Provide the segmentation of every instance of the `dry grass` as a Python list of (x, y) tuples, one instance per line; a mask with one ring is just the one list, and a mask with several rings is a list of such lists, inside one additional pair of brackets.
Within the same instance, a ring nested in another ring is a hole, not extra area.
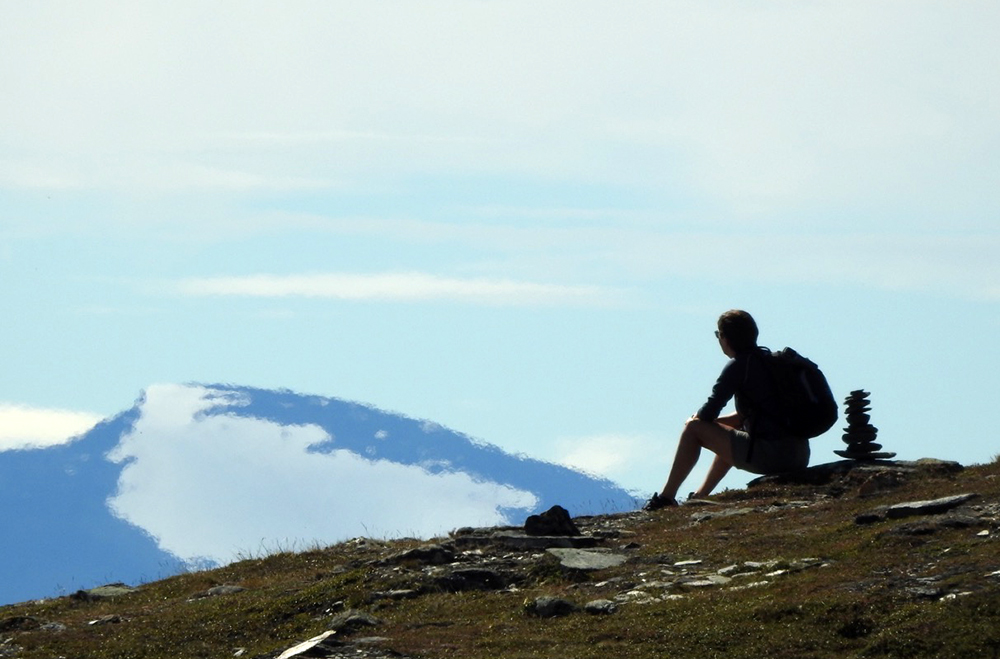
[[(371, 592), (404, 587), (413, 578), (407, 570), (373, 570), (371, 560), (416, 544), (412, 541), (349, 543), (298, 553), (286, 552), (244, 561), (216, 570), (183, 575), (142, 586), (137, 592), (110, 601), (82, 601), (68, 597), (0, 608), (0, 655), (27, 659), (65, 657), (139, 658), (226, 657), (245, 647), (244, 657), (272, 656), (296, 642), (322, 632), (335, 612), (349, 608), (368, 609), (384, 621), (374, 633), (388, 638), (391, 649), (413, 656), (478, 658), (513, 657), (645, 658), (680, 657), (992, 657), (1000, 650), (1000, 578), (986, 576), (1000, 570), (999, 530), (986, 523), (916, 536), (889, 532), (901, 522), (856, 525), (854, 517), (879, 505), (970, 492), (979, 493), (978, 506), (1000, 505), (1000, 464), (996, 461), (959, 472), (912, 480), (862, 498), (850, 478), (836, 486), (838, 496), (817, 501), (815, 486), (774, 486), (724, 493), (717, 498), (725, 504), (760, 508), (772, 503), (811, 500), (811, 506), (778, 505), (767, 511), (690, 524), (691, 508), (667, 509), (632, 521), (629, 540), (639, 545), (629, 563), (588, 578), (572, 577), (545, 560), (531, 570), (527, 582), (516, 592), (428, 593), (414, 599), (369, 603)], [(579, 614), (543, 620), (525, 613), (524, 603), (541, 595), (561, 595), (578, 602), (616, 595), (625, 584), (649, 577), (666, 562), (697, 558), (717, 568), (743, 561), (822, 558), (826, 567), (805, 570), (754, 589), (714, 588), (685, 592), (682, 599), (622, 605), (614, 616)], [(919, 598), (908, 589), (929, 576), (953, 598)], [(248, 589), (226, 597), (191, 598), (219, 584), (238, 584)], [(63, 631), (17, 628), (16, 619), (29, 617), (66, 626)], [(117, 622), (89, 623), (114, 615)]]

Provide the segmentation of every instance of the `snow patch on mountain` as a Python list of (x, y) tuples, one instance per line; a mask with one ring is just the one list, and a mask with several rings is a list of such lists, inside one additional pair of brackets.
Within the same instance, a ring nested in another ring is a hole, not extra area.
[[(447, 532), (457, 524), (490, 526), (508, 522), (503, 510), (515, 509), (527, 516), (539, 500), (533, 493), (495, 482), (479, 481), (462, 472), (431, 473), (422, 465), (402, 464), (383, 459), (372, 459), (342, 448), (325, 453), (309, 450), (336, 439), (316, 424), (284, 425), (272, 420), (240, 416), (227, 410), (246, 406), (250, 402), (238, 394), (199, 386), (161, 385), (148, 388), (135, 425), (108, 457), (115, 463), (127, 463), (119, 479), (119, 490), (109, 503), (116, 514), (156, 536), (161, 547), (185, 560), (225, 562), (237, 553), (255, 551), (257, 543), (297, 546), (326, 539), (365, 535), (426, 537)], [(389, 433), (379, 429), (371, 439), (386, 439)]]

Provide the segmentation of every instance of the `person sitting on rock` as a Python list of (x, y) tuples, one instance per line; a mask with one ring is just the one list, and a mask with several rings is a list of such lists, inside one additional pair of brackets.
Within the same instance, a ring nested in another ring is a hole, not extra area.
[[(760, 355), (768, 349), (757, 346), (758, 328), (751, 314), (741, 310), (729, 310), (719, 317), (715, 334), (723, 352), (730, 360), (723, 369), (706, 403), (686, 423), (680, 436), (674, 461), (667, 481), (661, 492), (654, 495), (645, 506), (646, 511), (677, 505), (677, 491), (695, 466), (703, 447), (716, 454), (702, 486), (690, 496), (699, 499), (708, 496), (733, 466), (757, 474), (772, 474), (806, 468), (811, 453), (808, 440), (792, 436), (769, 416), (754, 408), (753, 401), (767, 401), (772, 399), (772, 382)], [(720, 418), (721, 411), (735, 395), (735, 413)]]

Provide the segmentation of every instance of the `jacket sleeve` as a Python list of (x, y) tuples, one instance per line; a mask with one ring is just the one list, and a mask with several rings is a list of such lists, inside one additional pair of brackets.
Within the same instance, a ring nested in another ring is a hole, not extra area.
[(716, 420), (724, 407), (735, 394), (739, 383), (739, 372), (736, 359), (732, 359), (723, 369), (713, 388), (710, 396), (696, 414), (697, 418), (707, 421), (712, 421)]

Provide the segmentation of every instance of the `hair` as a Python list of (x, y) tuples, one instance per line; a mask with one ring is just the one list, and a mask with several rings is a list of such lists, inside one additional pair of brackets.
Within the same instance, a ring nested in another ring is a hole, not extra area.
[(722, 314), (718, 320), (718, 329), (720, 333), (727, 341), (732, 349), (738, 352), (742, 352), (757, 347), (758, 329), (756, 323), (748, 312), (741, 310), (730, 310)]

